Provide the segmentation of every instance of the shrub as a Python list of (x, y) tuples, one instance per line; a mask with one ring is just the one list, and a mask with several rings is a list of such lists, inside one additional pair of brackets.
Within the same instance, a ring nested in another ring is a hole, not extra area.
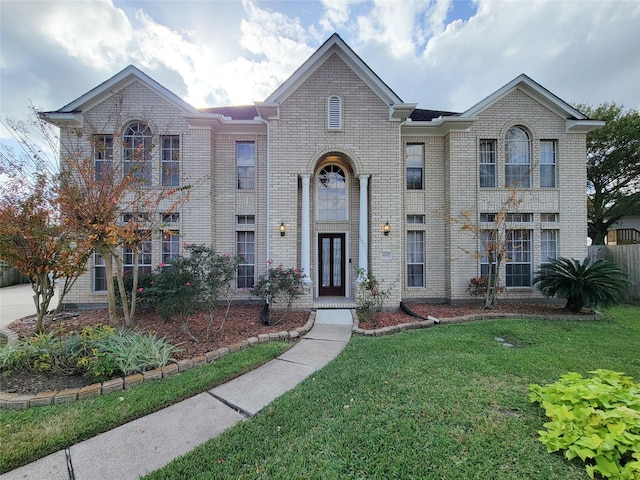
[(285, 314), (275, 320), (269, 319), (269, 323), (273, 325), (282, 321), (291, 309), (294, 300), (298, 298), (307, 292), (308, 286), (305, 280), (306, 276), (302, 271), (297, 268), (285, 268), (281, 265), (275, 268), (268, 267), (266, 274), (260, 276), (258, 280), (250, 290), (252, 294), (259, 297), (268, 305), (277, 304), (286, 304)]
[(640, 478), (640, 387), (632, 382), (632, 378), (621, 373), (604, 370), (591, 371), (593, 378), (583, 378), (580, 374), (573, 372), (563, 375), (560, 381), (542, 387), (536, 384), (530, 385), (530, 400), (540, 404), (551, 421), (544, 424), (546, 430), (539, 432), (541, 442), (546, 445), (549, 452), (564, 450), (564, 454), (569, 461), (577, 457), (587, 463), (586, 470), (591, 479), (596, 473), (606, 478), (630, 480)]
[(581, 262), (575, 259), (557, 258), (541, 266), (540, 270), (536, 272), (533, 282), (542, 293), (548, 297), (559, 297), (567, 299), (566, 308), (572, 312), (577, 313), (584, 307), (595, 307), (599, 305), (605, 306), (621, 302), (624, 298), (628, 282), (625, 274), (614, 264), (601, 260), (593, 261), (588, 258)]
[(381, 284), (371, 272), (361, 268), (356, 268), (358, 285), (356, 294), (357, 312), (361, 321), (370, 321), (374, 328), (377, 327), (380, 314), (383, 308), (384, 302), (390, 297), (393, 285), (384, 291), (381, 287)]

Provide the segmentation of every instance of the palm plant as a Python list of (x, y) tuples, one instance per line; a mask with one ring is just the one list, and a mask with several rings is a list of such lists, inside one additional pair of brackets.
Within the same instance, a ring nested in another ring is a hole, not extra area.
[(624, 298), (628, 282), (626, 275), (616, 264), (608, 262), (602, 259), (594, 261), (588, 258), (582, 261), (565, 258), (558, 258), (543, 264), (534, 277), (533, 282), (542, 293), (548, 297), (558, 297), (567, 299), (566, 309), (576, 314), (585, 306), (609, 305), (621, 302)]

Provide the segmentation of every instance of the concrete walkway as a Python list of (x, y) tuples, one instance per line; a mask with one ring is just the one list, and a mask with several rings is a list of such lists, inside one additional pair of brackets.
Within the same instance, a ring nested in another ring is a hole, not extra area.
[[(7, 327), (11, 323), (16, 320), (24, 317), (36, 314), (36, 309), (33, 298), (34, 294), (30, 284), (23, 284), (0, 288), (0, 330)], [(55, 309), (58, 304), (57, 289), (56, 293), (52, 299), (49, 308), (51, 310)]]
[(275, 399), (327, 364), (341, 352), (350, 340), (352, 329), (352, 318), (350, 310), (318, 310), (312, 328), (302, 340), (278, 358), (246, 374), (216, 388), (92, 438), (0, 476), (2, 480), (35, 479), (59, 480), (134, 479), (160, 468), (171, 461), (221, 433), (238, 422), (254, 416)]

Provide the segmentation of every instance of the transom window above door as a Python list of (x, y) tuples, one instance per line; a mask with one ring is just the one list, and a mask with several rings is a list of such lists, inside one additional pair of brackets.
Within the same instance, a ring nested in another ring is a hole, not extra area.
[(347, 220), (347, 192), (345, 175), (342, 169), (336, 165), (326, 165), (319, 173), (317, 179), (317, 220), (322, 221), (342, 221)]

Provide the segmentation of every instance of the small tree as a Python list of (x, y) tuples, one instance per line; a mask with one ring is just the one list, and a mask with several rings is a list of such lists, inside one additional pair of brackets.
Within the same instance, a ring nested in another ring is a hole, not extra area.
[[(449, 221), (456, 225), (460, 226), (461, 230), (470, 234), (475, 238), (479, 246), (478, 250), (470, 250), (460, 247), (462, 251), (477, 260), (484, 259), (488, 265), (488, 271), (483, 275), (484, 281), (480, 283), (477, 278), (470, 281), (482, 286), (481, 292), (484, 297), (483, 308), (490, 309), (494, 307), (498, 296), (505, 289), (500, 284), (500, 274), (504, 262), (508, 260), (510, 245), (507, 234), (506, 225), (509, 215), (516, 212), (521, 202), (515, 187), (508, 188), (509, 194), (491, 220), (492, 225), (490, 229), (484, 228), (474, 217), (474, 212), (467, 210), (462, 211), (459, 217), (445, 216)], [(477, 288), (473, 288), (474, 293), (481, 293)]]
[(84, 272), (88, 256), (88, 248), (59, 222), (55, 193), (51, 191), (50, 179), (44, 172), (36, 177), (36, 183), (31, 186), (21, 182), (10, 181), (2, 185), (2, 195), (0, 199), (0, 259), (10, 264), (18, 271), (28, 277), (33, 291), (37, 317), (36, 332), (43, 332), (43, 319), (49, 309), (58, 281), (64, 279), (59, 292), (59, 301), (55, 314), (62, 307), (65, 296), (79, 275)]
[(358, 315), (371, 322), (374, 327), (377, 327), (380, 315), (383, 309), (384, 302), (390, 297), (393, 285), (386, 289), (383, 289), (381, 284), (370, 270), (358, 267), (356, 268), (357, 276), (357, 290), (356, 295), (357, 309)]
[(587, 258), (581, 262), (575, 259), (557, 258), (541, 266), (540, 270), (536, 272), (533, 282), (542, 293), (548, 297), (558, 297), (567, 299), (566, 309), (574, 313), (579, 313), (584, 306), (593, 307), (618, 303), (622, 301), (625, 295), (628, 283), (626, 275), (614, 264), (601, 259), (594, 261)]

